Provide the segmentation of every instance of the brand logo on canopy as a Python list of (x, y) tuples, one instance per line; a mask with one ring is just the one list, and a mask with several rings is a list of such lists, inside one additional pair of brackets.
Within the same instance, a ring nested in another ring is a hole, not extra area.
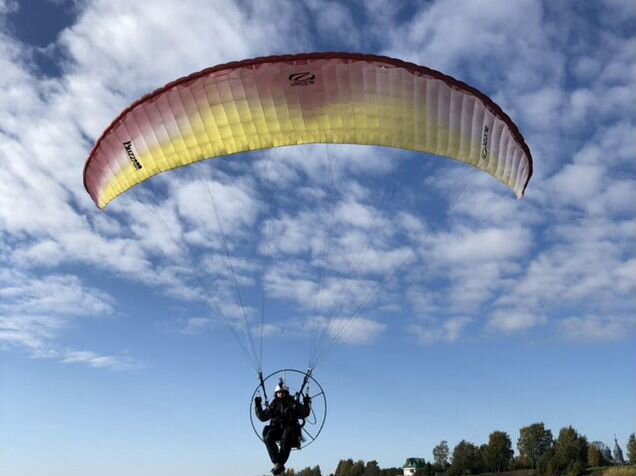
[(315, 83), (315, 74), (308, 72), (302, 72), (290, 74), (288, 78), (290, 82), (291, 86), (307, 86)]

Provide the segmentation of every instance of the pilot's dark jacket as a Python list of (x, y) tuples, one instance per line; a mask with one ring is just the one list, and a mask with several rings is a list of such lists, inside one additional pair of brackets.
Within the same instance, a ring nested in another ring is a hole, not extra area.
[[(301, 444), (301, 426), (299, 421), (309, 416), (311, 409), (311, 400), (306, 396), (301, 403), (287, 393), (283, 398), (274, 398), (266, 409), (263, 409), (259, 399), (255, 405), (255, 412), (258, 419), (264, 422), (269, 421), (263, 430), (263, 438), (273, 464), (285, 464), (293, 447), (299, 448)], [(280, 441), (280, 450), (276, 443)]]

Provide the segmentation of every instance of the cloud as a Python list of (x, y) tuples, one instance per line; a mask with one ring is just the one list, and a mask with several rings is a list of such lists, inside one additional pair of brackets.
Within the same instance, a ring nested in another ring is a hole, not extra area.
[(627, 0), (603, 0), (602, 2), (605, 7), (605, 14), (612, 14), (612, 20), (617, 21), (629, 22), (636, 19), (636, 8), (633, 3)]
[(495, 312), (488, 320), (488, 325), (491, 329), (505, 333), (512, 333), (526, 331), (540, 325), (544, 324), (547, 320), (545, 316), (531, 312), (517, 310), (511, 309), (513, 310), (499, 311)]
[(105, 315), (113, 313), (112, 298), (100, 290), (85, 288), (77, 276), (71, 275), (51, 275), (35, 280), (21, 273), (12, 272), (0, 276), (0, 282), (2, 286), (0, 290), (0, 313), (18, 315), (43, 315), (50, 314), (56, 316), (85, 316)]
[(268, 271), (265, 277), (265, 289), (269, 297), (291, 301), (304, 310), (330, 310), (341, 315), (354, 312), (362, 306), (376, 293), (380, 291), (378, 282), (356, 278), (323, 277), (322, 283), (319, 279), (320, 274), (311, 271), (300, 264), (294, 265), (280, 265)]
[(355, 18), (347, 4), (343, 4), (336, 1), (322, 0), (307, 0), (306, 4), (314, 17), (316, 26), (319, 30), (319, 35), (325, 38), (329, 38), (333, 41), (337, 39), (339, 43), (347, 44), (356, 47), (360, 45), (362, 32), (359, 29), (350, 27), (355, 23)]
[(254, 185), (250, 183), (248, 179), (225, 178), (226, 183), (219, 180), (213, 180), (199, 175), (198, 179), (180, 180), (173, 185), (171, 195), (175, 197), (176, 205), (180, 215), (189, 223), (200, 229), (203, 233), (219, 235), (221, 231), (227, 236), (233, 238), (250, 232), (256, 224), (256, 219), (262, 208), (258, 200), (258, 195), (254, 189)]
[(580, 204), (598, 196), (602, 185), (602, 181), (604, 177), (604, 169), (598, 165), (570, 164), (561, 169), (556, 175), (552, 177), (553, 186), (557, 197), (563, 202), (574, 204)]
[(185, 324), (180, 330), (181, 333), (189, 335), (198, 335), (203, 333), (212, 326), (213, 321), (209, 318), (196, 317), (188, 319)]
[(124, 370), (133, 368), (137, 366), (137, 364), (129, 358), (125, 357), (117, 356), (99, 355), (93, 352), (87, 351), (69, 351), (62, 357), (61, 362), (67, 364), (77, 364), (84, 365), (95, 368), (106, 368), (116, 370)]
[[(491, 92), (505, 80), (509, 82), (508, 89), (530, 91), (539, 87), (558, 70), (560, 56), (554, 48), (550, 48), (542, 23), (543, 11), (541, 4), (530, 1), (517, 2), (514, 6), (504, 1), (494, 1), (477, 4), (466, 0), (428, 2), (416, 11), (406, 25), (388, 30), (389, 47), (385, 46), (387, 54), (408, 59), (465, 79), (472, 77), (479, 88)], [(484, 67), (486, 65), (499, 65), (507, 71), (504, 76), (499, 68)]]
[(416, 336), (420, 344), (425, 345), (430, 345), (434, 343), (441, 342), (451, 343), (457, 341), (461, 336), (464, 330), (474, 319), (464, 316), (449, 318), (442, 322), (435, 322), (435, 320), (428, 319), (426, 323), (413, 325), (409, 326), (407, 330)]
[(546, 129), (552, 124), (559, 122), (559, 115), (563, 107), (564, 102), (566, 99), (564, 91), (556, 87), (544, 87), (522, 95), (518, 98), (519, 104), (519, 108), (523, 110), (524, 120), (532, 127), (539, 130)]
[(77, 363), (94, 367), (120, 369), (130, 368), (136, 365), (133, 359), (127, 356), (101, 355), (88, 351), (63, 350), (56, 341), (71, 327), (76, 326), (79, 320), (109, 315), (114, 312), (113, 299), (102, 291), (85, 287), (77, 277), (72, 275), (53, 275), (43, 276), (37, 279), (20, 272), (6, 270), (0, 273), (0, 350), (15, 348), (23, 349), (33, 358), (55, 359), (63, 363)]
[(328, 334), (340, 343), (361, 345), (362, 344), (372, 344), (386, 328), (386, 325), (369, 319), (359, 317), (354, 319), (333, 319), (328, 322)]
[(0, 314), (0, 349), (5, 348), (16, 347), (27, 350), (32, 356), (37, 357), (57, 355), (48, 345), (59, 333), (60, 329), (66, 327), (66, 322), (63, 318), (47, 316), (22, 316), (4, 315)]
[(559, 332), (563, 334), (565, 338), (576, 341), (592, 342), (597, 341), (604, 342), (622, 340), (629, 336), (632, 337), (636, 335), (636, 318), (623, 316), (604, 316), (588, 315), (588, 316), (564, 318), (557, 323)]
[[(79, 72), (102, 78), (110, 89), (133, 92), (136, 96), (175, 78), (211, 65), (289, 48), (288, 39), (293, 38), (295, 47), (301, 49), (308, 42), (304, 31), (300, 5), (290, 1), (258, 2), (250, 1), (242, 3), (224, 0), (212, 3), (199, 0), (191, 0), (143, 6), (117, 1), (93, 1), (82, 13), (77, 23), (63, 33), (62, 42), (78, 66)], [(139, 67), (139, 58), (163, 58), (160, 62), (146, 61), (143, 68)], [(136, 38), (133, 44), (128, 40), (132, 37)]]
[[(371, 0), (359, 9), (325, 0), (257, 2), (188, 0), (151, 6), (102, 0), (78, 3), (78, 15), (46, 52), (60, 67), (54, 76), (33, 69), (34, 48), (0, 33), (0, 161), (0, 265), (16, 271), (1, 283), (2, 345), (61, 358), (67, 354), (56, 345), (70, 325), (80, 325), (81, 315), (112, 315), (118, 301), (77, 278), (87, 271), (100, 276), (103, 284), (142, 283), (151, 292), (183, 301), (206, 303), (232, 326), (244, 314), (253, 321), (261, 278), (265, 280), (266, 297), (297, 311), (296, 327), (286, 321), (286, 327), (302, 333), (307, 311), (317, 307), (341, 320), (374, 297), (375, 312), (400, 312), (408, 301), (417, 315), (435, 315), (435, 321), (417, 329), (423, 342), (454, 342), (471, 322), (501, 333), (540, 331), (564, 315), (581, 315), (576, 305), (589, 304), (591, 315), (623, 316), (634, 302), (635, 277), (633, 235), (635, 206), (634, 152), (636, 40), (623, 29), (635, 11), (629, 2), (605, 0), (599, 8), (598, 26), (570, 5), (458, 0), (427, 2), (413, 7)], [(325, 145), (283, 148), (160, 175), (98, 213), (82, 187), (81, 170), (92, 143), (116, 115), (133, 100), (175, 78), (221, 62), (260, 55), (315, 49), (327, 44), (368, 49), (421, 63), (454, 75), (490, 94), (519, 125), (535, 157), (535, 175), (524, 201), (513, 201), (496, 181), (473, 170), (435, 162), (418, 161), (416, 167), (404, 152), (370, 147)], [(84, 350), (66, 358), (92, 366), (103, 353)], [(355, 334), (373, 340), (374, 322), (360, 319)], [(211, 321), (192, 319), (180, 329), (188, 334), (202, 331)], [(252, 299), (240, 308), (232, 280)], [(0, 2), (1, 22), (17, 2)], [(225, 244), (232, 257), (233, 274), (229, 271)], [(215, 214), (223, 225), (224, 244)], [(568, 17), (562, 24), (555, 10)], [(282, 328), (278, 321), (266, 332)]]
[(503, 261), (516, 258), (525, 254), (531, 246), (530, 236), (527, 229), (519, 228), (512, 228), (506, 229), (496, 228), (470, 229), (459, 227), (449, 232), (441, 233), (433, 238), (433, 250), (431, 254), (445, 264), (454, 264), (468, 267), (475, 263), (486, 262)]

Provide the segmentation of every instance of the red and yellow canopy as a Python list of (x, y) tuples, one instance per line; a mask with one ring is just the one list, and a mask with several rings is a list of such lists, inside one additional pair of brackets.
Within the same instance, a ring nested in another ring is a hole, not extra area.
[(434, 70), (387, 57), (340, 53), (316, 53), (258, 58), (216, 66), (177, 80), (138, 100), (119, 115), (98, 140), (87, 161), (84, 172), (84, 185), (100, 209), (135, 185), (159, 173), (199, 161), (237, 153), (275, 147), (313, 143), (339, 143), (384, 146), (412, 150), (465, 162), (492, 175), (522, 197), (532, 173), (532, 159), (529, 149), (514, 123), (492, 100), (472, 87)]

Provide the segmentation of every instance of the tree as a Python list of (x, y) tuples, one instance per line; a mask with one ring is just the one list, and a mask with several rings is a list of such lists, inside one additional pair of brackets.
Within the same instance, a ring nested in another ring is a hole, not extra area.
[(449, 465), (448, 461), (449, 453), (449, 449), (448, 444), (446, 440), (442, 440), (438, 445), (434, 447), (433, 451), (433, 455), (436, 469), (440, 471), (444, 471)]
[(368, 462), (367, 461), (364, 471), (363, 476), (380, 476), (381, 472), (377, 461), (373, 460)]
[(318, 465), (312, 468), (310, 467), (307, 467), (301, 470), (298, 474), (298, 476), (322, 476), (321, 473), (320, 467)]
[(507, 433), (500, 431), (495, 431), (489, 435), (489, 443), (485, 446), (483, 455), (485, 467), (487, 471), (499, 472), (508, 470), (511, 464), (513, 455), (512, 444), (510, 437)]
[(392, 467), (390, 468), (382, 468), (381, 471), (380, 476), (394, 476), (400, 474), (402, 474), (402, 468)]
[(520, 429), (520, 436), (517, 443), (517, 447), (519, 451), (521, 464), (525, 467), (537, 469), (537, 463), (553, 444), (553, 438), (551, 430), (545, 428), (543, 423), (536, 423)]
[(553, 470), (555, 474), (561, 474), (565, 472), (570, 476), (577, 476), (583, 473), (586, 466), (587, 460), (588, 444), (586, 438), (581, 436), (573, 427), (570, 426), (560, 429), (559, 435), (554, 448), (554, 456), (551, 462)]
[(424, 468), (419, 470), (418, 471), (416, 476), (434, 476), (436, 471), (435, 470), (434, 466), (430, 462), (426, 462)]
[(555, 451), (554, 446), (550, 446), (541, 456), (536, 463), (536, 469), (537, 473), (542, 474), (554, 475), (556, 473), (553, 466), (554, 455)]
[(351, 476), (362, 476), (365, 470), (365, 465), (364, 461), (360, 460), (359, 460), (354, 463), (353, 464), (351, 468)]
[(629, 437), (627, 445), (627, 452), (628, 460), (631, 465), (636, 465), (636, 437), (635, 433), (632, 433)]
[(597, 467), (602, 466), (602, 462), (603, 458), (602, 454), (598, 447), (592, 444), (588, 445), (587, 458), (587, 464), (592, 467)]
[(334, 476), (352, 476), (352, 472), (351, 474), (353, 464), (353, 460), (352, 459), (349, 459), (345, 460), (340, 460), (337, 466)]
[(479, 447), (478, 447), (472, 443), (462, 440), (453, 450), (452, 462), (448, 471), (451, 476), (462, 476), (468, 473), (478, 473), (481, 466), (481, 456)]
[[(604, 443), (599, 441), (592, 441), (588, 446), (593, 449), (588, 449), (588, 463), (592, 466), (607, 466), (611, 464), (611, 451), (608, 446)], [(596, 460), (597, 455), (598, 457), (598, 463)], [(598, 456), (596, 453), (598, 451)]]

